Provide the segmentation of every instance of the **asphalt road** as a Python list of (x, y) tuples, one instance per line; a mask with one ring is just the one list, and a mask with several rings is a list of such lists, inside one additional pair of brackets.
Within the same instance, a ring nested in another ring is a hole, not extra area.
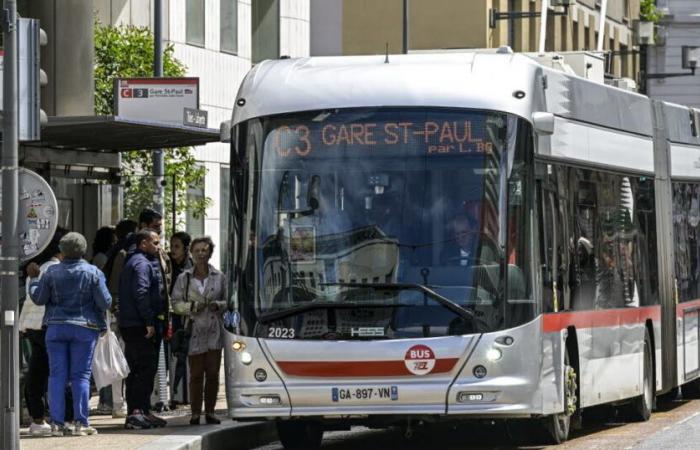
[[(659, 400), (658, 410), (654, 413), (650, 421), (641, 423), (627, 422), (624, 418), (624, 412), (613, 408), (596, 408), (586, 416), (583, 429), (574, 431), (569, 441), (559, 446), (541, 446), (530, 436), (532, 427), (520, 425), (507, 426), (502, 423), (490, 424), (484, 423), (456, 426), (429, 426), (417, 431), (411, 439), (407, 439), (397, 430), (372, 430), (364, 428), (356, 428), (350, 431), (328, 432), (324, 435), (324, 449), (335, 450), (416, 450), (420, 449), (441, 450), (488, 449), (530, 449), (553, 448), (564, 450), (624, 449), (645, 450), (676, 449), (700, 449), (700, 400), (679, 400), (668, 398)], [(278, 441), (254, 450), (283, 450)]]

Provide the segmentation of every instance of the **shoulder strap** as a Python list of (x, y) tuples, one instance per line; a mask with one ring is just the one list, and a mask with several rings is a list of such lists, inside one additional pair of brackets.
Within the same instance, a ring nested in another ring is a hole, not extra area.
[(187, 303), (189, 302), (188, 297), (190, 282), (190, 274), (188, 271), (186, 274), (186, 279), (187, 279), (186, 283), (185, 294), (185, 302)]

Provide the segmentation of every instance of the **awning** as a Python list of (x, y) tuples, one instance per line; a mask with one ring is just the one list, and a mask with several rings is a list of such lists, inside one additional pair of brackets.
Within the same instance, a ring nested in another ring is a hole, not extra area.
[(208, 143), (220, 141), (219, 129), (202, 128), (161, 122), (125, 119), (117, 116), (65, 116), (63, 117), (49, 117), (47, 124), (42, 127), (40, 141), (21, 144), (25, 145), (48, 148), (102, 152), (120, 152), (130, 150), (139, 150), (193, 146), (203, 145)]

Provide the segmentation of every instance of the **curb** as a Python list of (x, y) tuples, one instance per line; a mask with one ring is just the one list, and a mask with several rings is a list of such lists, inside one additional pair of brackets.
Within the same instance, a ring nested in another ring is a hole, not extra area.
[(183, 434), (176, 434), (164, 436), (143, 446), (139, 447), (139, 450), (160, 450), (164, 449), (181, 450), (194, 450), (223, 448), (233, 450), (245, 450), (267, 444), (278, 439), (274, 421), (268, 422), (247, 422), (217, 427), (204, 431), (201, 435)]

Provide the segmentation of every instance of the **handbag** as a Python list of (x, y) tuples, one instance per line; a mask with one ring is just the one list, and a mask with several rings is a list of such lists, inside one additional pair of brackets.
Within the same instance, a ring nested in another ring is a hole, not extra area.
[[(189, 343), (192, 331), (192, 320), (186, 315), (184, 327), (177, 330), (173, 335), (171, 342), (171, 351), (176, 357), (187, 356), (189, 349)], [(190, 275), (188, 272), (185, 293), (185, 302), (189, 304), (188, 297), (190, 282)]]
[[(115, 333), (109, 329), (99, 337), (94, 352), (92, 363), (92, 372), (97, 390), (107, 386), (126, 378), (130, 372), (128, 364)], [(110, 324), (110, 316), (107, 312), (107, 323)]]

